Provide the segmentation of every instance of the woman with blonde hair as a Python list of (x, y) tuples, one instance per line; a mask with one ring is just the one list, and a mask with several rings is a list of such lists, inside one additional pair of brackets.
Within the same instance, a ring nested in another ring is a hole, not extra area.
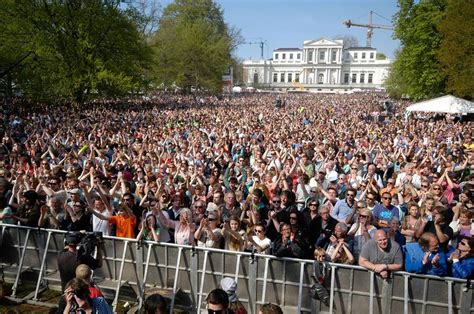
[(371, 239), (373, 238), (377, 229), (373, 224), (373, 217), (372, 213), (369, 209), (365, 208), (360, 208), (357, 222), (353, 224), (348, 232), (348, 236), (354, 239), (353, 249), (352, 252), (355, 258), (358, 259), (358, 257), (363, 245)]
[(196, 230), (196, 225), (192, 221), (192, 214), (190, 208), (182, 208), (179, 213), (179, 221), (170, 220), (165, 216), (161, 210), (156, 211), (159, 220), (161, 224), (167, 228), (171, 228), (175, 230), (174, 236), (176, 244), (185, 245), (194, 245), (194, 233)]

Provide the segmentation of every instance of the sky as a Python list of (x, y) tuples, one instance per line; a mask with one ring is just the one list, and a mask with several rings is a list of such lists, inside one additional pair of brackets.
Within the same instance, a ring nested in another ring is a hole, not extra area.
[[(322, 37), (331, 38), (349, 35), (358, 39), (359, 46), (366, 46), (367, 28), (357, 27), (347, 28), (342, 22), (349, 19), (354, 23), (367, 24), (370, 10), (375, 12), (372, 23), (382, 25), (392, 25), (392, 19), (397, 10), (396, 0), (215, 0), (223, 8), (225, 21), (229, 24), (241, 30), (241, 34), (246, 42), (252, 43), (264, 41), (264, 58), (271, 58), (273, 49), (282, 48), (303, 48), (303, 41), (318, 39)], [(393, 30), (374, 29), (372, 40), (372, 46), (392, 59), (396, 50), (399, 46), (399, 42), (393, 39)], [(260, 59), (261, 52), (259, 44), (242, 44), (237, 48), (236, 55), (242, 59)]]

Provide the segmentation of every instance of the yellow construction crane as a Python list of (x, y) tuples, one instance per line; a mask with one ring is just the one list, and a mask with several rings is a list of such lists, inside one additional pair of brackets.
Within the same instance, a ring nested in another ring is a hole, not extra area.
[(394, 30), (393, 26), (389, 25), (385, 25), (373, 24), (372, 21), (372, 17), (373, 13), (378, 14), (370, 10), (369, 15), (369, 23), (367, 24), (362, 24), (354, 23), (350, 20), (344, 21), (343, 24), (344, 24), (349, 28), (352, 26), (358, 27), (362, 27), (367, 28), (367, 47), (371, 47), (371, 40), (373, 32), (373, 29), (377, 29)]

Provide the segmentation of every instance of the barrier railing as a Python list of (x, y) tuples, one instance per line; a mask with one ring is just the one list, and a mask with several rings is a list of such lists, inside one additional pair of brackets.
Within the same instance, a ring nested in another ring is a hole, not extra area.
[[(146, 289), (156, 287), (172, 291), (172, 309), (176, 303), (176, 293), (179, 289), (187, 294), (187, 311), (200, 313), (207, 293), (217, 286), (224, 276), (234, 278), (238, 284), (237, 294), (250, 313), (257, 313), (259, 305), (269, 302), (280, 304), (286, 313), (460, 313), (474, 312), (471, 289), (466, 289), (466, 281), (454, 278), (444, 278), (400, 272), (394, 273), (391, 280), (386, 281), (358, 266), (330, 264), (331, 270), (330, 280), (327, 284), (330, 295), (329, 307), (310, 298), (309, 289), (312, 284), (313, 261), (283, 258), (240, 252), (235, 252), (163, 243), (141, 242), (131, 239), (105, 237), (105, 253), (102, 267), (94, 272), (94, 280), (100, 288), (113, 294), (113, 306), (116, 311), (120, 294), (126, 285), (136, 294), (139, 307), (143, 304)], [(15, 297), (22, 273), (29, 269), (36, 274), (36, 288), (32, 300), (36, 302), (41, 291), (46, 286), (58, 289), (60, 280), (57, 270), (57, 255), (64, 247), (64, 231), (30, 228), (12, 225), (2, 225), (2, 247), (0, 255), (3, 269), (13, 280), (12, 297)]]

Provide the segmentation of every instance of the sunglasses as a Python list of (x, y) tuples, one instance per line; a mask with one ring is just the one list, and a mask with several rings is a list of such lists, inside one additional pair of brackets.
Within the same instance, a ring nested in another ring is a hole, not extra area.
[(422, 187), (426, 188), (430, 186), (427, 185), (422, 185)]
[(258, 233), (262, 233), (263, 231), (264, 230), (256, 229), (255, 232)]
[(468, 246), (468, 243), (464, 242), (459, 242), (460, 245)]
[(290, 220), (297, 220), (297, 217), (291, 216), (290, 215)]
[(434, 187), (433, 190), (440, 190), (440, 188), (438, 187)]
[(309, 204), (309, 206), (317, 206), (317, 204)]
[(347, 196), (355, 197), (354, 196), (356, 195), (352, 194), (347, 194)]
[(279, 200), (276, 200), (272, 201), (272, 203), (281, 203), (281, 201)]
[(393, 199), (390, 197), (381, 197), (384, 199), (389, 200)]
[(365, 215), (359, 215), (359, 217), (363, 218), (367, 218), (369, 216)]
[(387, 182), (387, 184), (394, 184), (394, 182)]
[(373, 201), (374, 200), (376, 199), (374, 198), (370, 198), (368, 197), (365, 199)]
[(210, 222), (215, 221), (217, 220), (214, 218), (208, 218), (208, 221), (212, 221)]

